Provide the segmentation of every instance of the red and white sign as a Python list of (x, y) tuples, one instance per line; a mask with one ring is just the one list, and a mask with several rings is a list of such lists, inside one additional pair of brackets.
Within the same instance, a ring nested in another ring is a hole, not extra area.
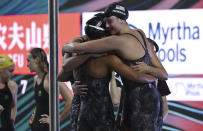
[[(29, 74), (30, 72), (28, 68), (27, 67), (26, 56), (30, 49), (37, 47), (41, 48), (45, 50), (48, 55), (49, 53), (49, 31), (48, 18), (48, 14), (42, 14), (38, 15), (20, 15), (4, 16), (0, 16), (0, 54), (6, 54), (10, 56), (14, 61), (16, 65), (15, 72), (13, 73), (18, 74)], [(59, 48), (59, 67), (61, 67), (62, 60), (61, 49), (62, 45), (68, 42), (72, 39), (77, 36), (80, 36), (80, 13), (70, 13), (68, 14), (59, 14)]]

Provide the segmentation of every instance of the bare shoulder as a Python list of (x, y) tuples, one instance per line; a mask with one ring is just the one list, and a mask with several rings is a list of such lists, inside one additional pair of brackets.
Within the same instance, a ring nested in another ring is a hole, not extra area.
[(147, 45), (150, 56), (151, 56), (153, 49), (152, 43), (151, 45), (147, 39), (146, 35), (144, 31), (140, 29), (135, 30), (141, 32), (144, 37), (145, 40)]
[(146, 42), (148, 43), (148, 41), (146, 35), (144, 31), (140, 29), (135, 29), (137, 30), (133, 30), (139, 32), (143, 35)]
[(46, 87), (47, 86), (49, 85), (49, 73), (47, 73), (44, 79), (44, 83)]
[(47, 73), (44, 80), (44, 87), (47, 92), (49, 92), (49, 73)]
[(17, 88), (17, 83), (11, 80), (8, 82), (8, 86), (13, 88)]
[(126, 37), (125, 36), (119, 35), (113, 35), (103, 38), (102, 39), (106, 41), (108, 43), (117, 43), (117, 44), (122, 42), (124, 40), (122, 39)]
[(17, 83), (11, 80), (8, 82), (8, 86), (9, 88), (12, 92), (16, 92), (18, 89)]
[(144, 35), (145, 35), (144, 31), (141, 29), (137, 29), (134, 31), (139, 31), (140, 32)]

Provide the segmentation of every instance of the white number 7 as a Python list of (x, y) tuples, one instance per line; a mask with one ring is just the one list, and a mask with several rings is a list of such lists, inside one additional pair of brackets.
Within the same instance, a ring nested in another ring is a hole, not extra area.
[(27, 80), (21, 80), (21, 85), (23, 85), (21, 93), (24, 94), (25, 94), (26, 89), (28, 81), (27, 83)]

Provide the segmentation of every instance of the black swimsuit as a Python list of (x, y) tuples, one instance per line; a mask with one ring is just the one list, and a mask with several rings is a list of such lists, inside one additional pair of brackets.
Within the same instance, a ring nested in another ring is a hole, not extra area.
[(77, 131), (78, 116), (79, 115), (80, 107), (80, 95), (76, 94), (74, 94), (71, 105), (70, 117), (72, 128), (75, 130), (73, 131)]
[(113, 106), (109, 92), (109, 84), (111, 76), (111, 74), (104, 78), (96, 78), (89, 75), (87, 71), (87, 64), (83, 64), (80, 68), (79, 70), (79, 74), (77, 80), (81, 81), (82, 83), (88, 85), (88, 89), (87, 94), (85, 97), (80, 97), (80, 106), (78, 118), (77, 123), (77, 131), (112, 131), (114, 127), (114, 121)]
[(39, 119), (43, 118), (41, 116), (42, 114), (46, 114), (49, 115), (49, 95), (44, 88), (44, 81), (46, 74), (47, 73), (45, 73), (42, 80), (40, 84), (38, 86), (37, 81), (34, 88), (34, 92), (36, 104), (36, 111), (35, 116), (33, 122), (31, 126), (32, 131), (49, 131), (49, 125), (45, 123), (41, 123), (40, 124)]
[(11, 119), (11, 111), (13, 99), (11, 92), (8, 86), (8, 83), (6, 83), (5, 88), (1, 89), (0, 90), (0, 106), (1, 104), (4, 108), (4, 109), (0, 114), (0, 131), (14, 131), (14, 127), (13, 123)]
[[(145, 84), (132, 81), (129, 80), (122, 77), (122, 79), (124, 86), (125, 93), (126, 93), (124, 102), (122, 118), (121, 131), (161, 131), (161, 129), (163, 121), (163, 103), (160, 94), (155, 86), (151, 84)], [(148, 65), (152, 65), (150, 57), (148, 53), (147, 47), (145, 42), (145, 47), (144, 47), (135, 35), (129, 34), (130, 35), (136, 38), (140, 43), (145, 51), (145, 55), (139, 59), (131, 61), (127, 60), (123, 60), (124, 63), (130, 66), (135, 65), (136, 65), (136, 62), (144, 62)], [(142, 38), (144, 38), (143, 35)]]

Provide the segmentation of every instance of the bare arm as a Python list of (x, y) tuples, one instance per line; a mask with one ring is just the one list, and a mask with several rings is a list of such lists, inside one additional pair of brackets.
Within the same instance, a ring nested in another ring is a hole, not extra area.
[(72, 71), (77, 68), (91, 57), (91, 55), (87, 54), (83, 55), (79, 55), (68, 57), (70, 56), (65, 56), (64, 60), (63, 58), (63, 63), (62, 68), (67, 71), (67, 72)]
[(66, 72), (66, 71), (62, 69), (58, 74), (57, 77), (57, 81), (61, 82), (65, 82), (70, 81), (71, 77), (73, 74), (73, 72), (72, 71), (68, 72)]
[(65, 43), (67, 44), (63, 45), (62, 49), (62, 53), (63, 57), (66, 51), (67, 53), (66, 49), (67, 47), (65, 46), (70, 45), (70, 43), (75, 43), (76, 44), (84, 42), (89, 40), (88, 36), (86, 35), (83, 36), (74, 38), (71, 42), (69, 43)]
[(147, 39), (144, 33), (142, 30), (139, 30), (145, 37), (144, 36), (146, 43), (147, 41), (147, 46), (149, 49), (150, 55), (151, 53), (152, 66), (150, 66), (147, 72), (148, 73), (156, 77), (161, 80), (167, 80), (168, 78), (168, 74), (160, 61), (157, 56), (153, 48), (153, 44), (150, 44)]
[(123, 63), (118, 57), (114, 55), (110, 55), (109, 58), (108, 63), (107, 63), (110, 68), (121, 75), (122, 76), (130, 80), (143, 83), (148, 83), (155, 82), (157, 79), (154, 77), (150, 75), (140, 72), (135, 71), (130, 67)]
[(159, 60), (156, 54), (152, 48), (151, 46), (152, 54), (152, 65), (154, 66), (150, 66), (149, 70), (148, 71), (149, 74), (151, 74), (161, 80), (167, 80), (168, 78), (168, 74), (163, 66)]
[(143, 62), (137, 62), (135, 66), (132, 66), (132, 68), (136, 71), (146, 73), (154, 76), (155, 77), (159, 77), (157, 78), (162, 79), (167, 76), (163, 76), (163, 73), (159, 70), (161, 69), (151, 66), (150, 66)]
[(82, 64), (88, 59), (90, 58), (90, 55), (86, 54), (88, 55), (84, 55), (74, 56), (68, 57), (70, 56), (66, 53), (64, 56), (63, 61), (62, 70), (58, 73), (57, 78), (58, 81), (63, 82), (68, 81), (71, 76), (72, 76), (73, 72), (73, 70), (80, 66)]
[(110, 83), (110, 93), (113, 104), (119, 104), (120, 102), (121, 92), (121, 88), (117, 86), (115, 77), (115, 73), (113, 70), (112, 75), (112, 77)]
[[(29, 120), (29, 125), (31, 126), (33, 123), (34, 117), (35, 119), (36, 111), (36, 105), (33, 110), (33, 112)], [(35, 75), (34, 78), (34, 83), (33, 88), (34, 88), (36, 83), (37, 77), (37, 75)]]
[(63, 110), (60, 115), (60, 120), (61, 122), (66, 119), (70, 111), (70, 108), (72, 100), (72, 95), (69, 89), (66, 85), (65, 83), (61, 82), (59, 84), (60, 92), (62, 96), (65, 101), (64, 109)]
[(70, 76), (72, 76), (73, 72), (73, 70), (77, 68), (85, 62), (91, 57), (100, 57), (105, 55), (107, 54), (89, 54), (79, 55), (71, 56), (67, 53), (66, 53), (63, 58), (63, 62), (62, 69), (59, 73), (57, 77), (57, 80), (61, 82), (64, 82), (69, 80)]
[(166, 96), (162, 96), (163, 103), (164, 105), (164, 109), (163, 120), (165, 120), (168, 114), (168, 106)]
[(17, 111), (17, 95), (18, 89), (17, 84), (13, 81), (9, 81), (9, 87), (11, 90), (13, 98), (13, 102), (11, 112), (11, 118), (14, 124), (15, 120)]
[[(60, 115), (60, 120), (63, 121), (67, 116), (69, 114), (71, 102), (72, 102), (72, 95), (69, 89), (65, 84), (66, 83), (60, 82), (59, 85), (60, 92), (62, 96), (66, 103), (64, 106), (64, 108)], [(49, 95), (49, 75), (47, 74), (44, 81), (44, 88)], [(43, 123), (49, 123), (50, 121), (50, 117), (46, 114), (44, 114), (40, 116), (42, 116), (42, 117), (39, 121)]]
[[(77, 68), (91, 57), (92, 57), (92, 54), (87, 54), (79, 55), (72, 53), (65, 53), (66, 46), (70, 44), (65, 44), (63, 47), (62, 52), (63, 56), (63, 60), (62, 69), (59, 73), (57, 77), (57, 80), (63, 82), (68, 81), (69, 77), (72, 76), (72, 71)], [(72, 42), (73, 42), (77, 45), (82, 45), (79, 43), (83, 43), (83, 42), (88, 40), (88, 38), (85, 34), (85, 36), (79, 37), (76, 38), (71, 41)]]
[(120, 38), (117, 36), (108, 36), (110, 37), (106, 37), (101, 39), (88, 41), (89, 42), (83, 42), (83, 44), (78, 44), (73, 42), (68, 44), (64, 45), (63, 49), (65, 52), (69, 52), (84, 53), (100, 53), (108, 51), (118, 50), (120, 50), (118, 49), (122, 47), (122, 44), (120, 44)]
[[(74, 57), (72, 53), (65, 53), (64, 48), (65, 50), (65, 48), (68, 43), (64, 44), (66, 45), (63, 45), (62, 51), (63, 59), (62, 70), (58, 73), (57, 78), (57, 80), (61, 82), (65, 82), (68, 81), (73, 74), (73, 70), (79, 66), (86, 61), (89, 57), (88, 55), (84, 55), (76, 56), (76, 55), (75, 53)], [(80, 43), (85, 41), (89, 39), (88, 38), (85, 34), (85, 36), (79, 37), (74, 38), (71, 42)]]

